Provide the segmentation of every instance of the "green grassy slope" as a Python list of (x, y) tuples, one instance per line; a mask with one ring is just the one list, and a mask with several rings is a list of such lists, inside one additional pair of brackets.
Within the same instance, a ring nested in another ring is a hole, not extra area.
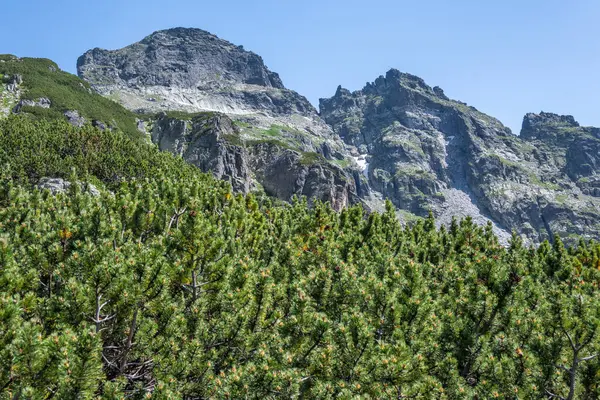
[(0, 55), (0, 72), (5, 81), (17, 74), (22, 75), (24, 92), (21, 97), (25, 99), (37, 100), (41, 97), (46, 97), (50, 99), (52, 104), (48, 110), (37, 107), (25, 107), (23, 111), (42, 118), (63, 118), (63, 112), (67, 110), (76, 110), (89, 121), (93, 119), (101, 121), (110, 126), (112, 125), (131, 136), (141, 136), (136, 127), (136, 115), (122, 106), (91, 91), (89, 84), (76, 76), (60, 70), (56, 64), (50, 60), (37, 58), (17, 58), (11, 55)]

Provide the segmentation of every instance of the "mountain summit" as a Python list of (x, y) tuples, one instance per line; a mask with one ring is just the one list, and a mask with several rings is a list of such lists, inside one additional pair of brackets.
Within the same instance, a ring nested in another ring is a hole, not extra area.
[(391, 199), (398, 208), (424, 217), (431, 209), (439, 223), (449, 223), (452, 216), (470, 216), (480, 223), (491, 221), (498, 237), (507, 239), (513, 230), (535, 243), (558, 235), (567, 239), (577, 234), (590, 238), (599, 238), (598, 212), (600, 205), (598, 173), (600, 169), (600, 129), (581, 127), (572, 116), (562, 116), (550, 113), (526, 114), (521, 135), (517, 137), (499, 121), (462, 102), (449, 99), (439, 87), (430, 87), (421, 78), (393, 69), (355, 93), (339, 87), (333, 97), (320, 102), (321, 116), (346, 143), (357, 147), (369, 162), (367, 175), (370, 187)]
[(95, 90), (120, 102), (127, 108), (144, 113), (171, 110), (188, 112), (213, 111), (225, 113), (230, 115), (252, 117), (254, 123), (268, 128), (274, 122), (326, 134), (331, 132), (319, 118), (316, 110), (305, 97), (285, 88), (278, 74), (269, 70), (260, 56), (200, 29), (186, 28), (176, 28), (155, 32), (138, 42), (118, 50), (103, 50), (98, 48), (88, 51), (78, 59), (77, 68), (79, 76), (90, 83)]
[(129, 87), (150, 86), (175, 86), (192, 89), (197, 88), (211, 81), (224, 86), (228, 84), (245, 84), (284, 89), (283, 84), (277, 73), (272, 72), (265, 66), (261, 57), (201, 29), (185, 28), (174, 28), (153, 33), (139, 42), (116, 51), (109, 51), (96, 48), (87, 52), (78, 59), (77, 67), (80, 76), (100, 86), (106, 83), (118, 83)]

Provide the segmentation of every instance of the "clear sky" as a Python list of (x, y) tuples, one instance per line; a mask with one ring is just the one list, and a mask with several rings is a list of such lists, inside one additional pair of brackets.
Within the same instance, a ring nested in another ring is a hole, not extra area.
[(319, 97), (331, 97), (339, 84), (351, 90), (359, 89), (392, 67), (420, 76), (429, 84), (441, 86), (449, 97), (463, 101), (499, 119), (518, 133), (524, 113), (544, 111), (574, 115), (582, 124), (600, 126), (600, 0), (410, 0), (170, 0), (97, 0), (29, 0), (25, 1), (3, 1), (0, 7), (0, 53), (51, 58), (67, 71), (74, 72), (77, 57), (92, 47), (115, 49), (132, 43), (157, 30), (179, 26), (202, 28), (261, 55), (270, 69), (279, 73), (286, 86), (301, 93), (317, 106)]

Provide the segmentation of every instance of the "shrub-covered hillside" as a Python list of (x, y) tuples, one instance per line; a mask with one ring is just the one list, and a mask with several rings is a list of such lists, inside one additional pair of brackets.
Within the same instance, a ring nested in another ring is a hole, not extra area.
[(34, 184), (42, 177), (54, 177), (69, 178), (73, 173), (77, 177), (103, 183), (111, 187), (117, 187), (123, 180), (150, 178), (162, 173), (178, 178), (202, 175), (198, 169), (188, 164), (180, 158), (159, 151), (156, 147), (136, 138), (132, 138), (118, 131), (102, 131), (89, 125), (79, 128), (74, 127), (62, 119), (42, 119), (34, 121), (24, 116), (11, 116), (5, 120), (0, 120), (0, 165), (4, 166), (4, 174), (15, 182)]
[[(282, 207), (254, 197), (234, 196), (228, 186), (147, 145), (132, 142), (117, 134), (88, 128), (78, 130), (60, 122), (33, 122), (21, 117), (0, 123), (0, 155), (3, 165), (0, 184), (0, 398), (112, 399), (313, 398), (530, 399), (534, 398), (595, 399), (600, 396), (599, 320), (600, 245), (582, 242), (577, 249), (565, 249), (559, 241), (528, 250), (515, 238), (508, 249), (499, 245), (490, 228), (478, 228), (467, 219), (439, 231), (430, 218), (409, 228), (399, 224), (390, 203), (385, 213), (365, 215), (359, 206), (337, 213), (319, 202), (310, 209), (303, 200)], [(98, 197), (84, 192), (74, 183), (68, 193), (54, 195), (29, 188), (38, 177), (67, 173), (81, 180), (92, 178), (106, 183)]]
[(22, 86), (23, 91), (19, 98), (36, 101), (41, 98), (48, 98), (51, 102), (50, 108), (26, 106), (20, 111), (39, 117), (55, 119), (64, 119), (63, 112), (70, 110), (77, 110), (81, 115), (89, 120), (98, 120), (115, 127), (133, 137), (141, 136), (137, 129), (135, 114), (116, 103), (92, 91), (89, 84), (76, 76), (60, 70), (52, 60), (36, 58), (20, 58), (10, 55), (0, 55), (0, 83), (6, 83), (16, 75), (20, 75), (23, 81)]

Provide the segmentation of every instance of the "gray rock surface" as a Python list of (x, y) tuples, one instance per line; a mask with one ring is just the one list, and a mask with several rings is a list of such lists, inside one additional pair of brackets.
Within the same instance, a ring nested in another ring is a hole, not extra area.
[[(70, 181), (59, 178), (55, 178), (45, 177), (40, 179), (40, 180), (36, 186), (39, 190), (49, 190), (51, 194), (56, 195), (62, 193), (66, 193), (72, 185)], [(78, 182), (82, 187), (83, 190), (93, 196), (100, 196), (101, 194), (97, 187), (91, 183), (83, 182)]]
[(23, 79), (22, 75), (16, 74), (11, 77), (8, 82), (7, 87), (8, 92), (15, 93), (17, 93), (20, 85), (22, 85), (23, 81)]
[(106, 124), (101, 121), (97, 120), (92, 120), (92, 126), (93, 126), (103, 131), (107, 129), (107, 128)]
[(20, 100), (14, 108), (14, 113), (19, 113), (23, 107), (38, 107), (47, 109), (50, 108), (51, 104), (51, 100), (45, 97), (42, 97), (35, 101), (34, 100), (24, 99)]
[(319, 116), (316, 110), (305, 97), (285, 88), (279, 76), (265, 66), (261, 57), (199, 29), (176, 28), (154, 33), (137, 43), (115, 51), (96, 49), (87, 52), (78, 59), (78, 74), (100, 93), (120, 102), (129, 109), (147, 114), (162, 113), (138, 124), (138, 130), (151, 133), (152, 139), (162, 149), (178, 154), (205, 171), (212, 171), (216, 177), (230, 181), (235, 190), (246, 193), (256, 186), (263, 187), (267, 192), (288, 201), (293, 195), (302, 195), (331, 201), (334, 207), (339, 208), (361, 200), (358, 193), (367, 198), (370, 193), (368, 183), (351, 157), (345, 144)]
[(21, 92), (20, 87), (23, 81), (22, 75), (14, 75), (12, 76), (4, 76), (2, 80), (0, 80), (0, 118), (8, 116), (12, 112), (13, 112), (16, 105), (18, 103)]
[(154, 117), (140, 117), (138, 130), (148, 133), (161, 149), (175, 153), (202, 169), (230, 182), (236, 190), (244, 193), (260, 187), (270, 194), (286, 200), (298, 194), (329, 201), (336, 208), (359, 202), (374, 210), (381, 209), (382, 198), (390, 197), (404, 220), (434, 212), (440, 223), (449, 223), (452, 217), (471, 216), (479, 224), (490, 222), (504, 243), (513, 229), (532, 244), (559, 235), (568, 241), (577, 236), (600, 239), (600, 143), (600, 129), (581, 127), (573, 117), (546, 113), (525, 115), (521, 136), (515, 135), (497, 120), (460, 101), (451, 100), (440, 87), (430, 87), (420, 78), (394, 69), (354, 93), (339, 86), (333, 98), (320, 100), (320, 115), (303, 96), (285, 88), (279, 76), (267, 68), (260, 57), (202, 30), (177, 28), (154, 33), (139, 42), (118, 50), (89, 50), (78, 61), (78, 72), (96, 91), (143, 115), (161, 113)]
[(41, 190), (48, 190), (54, 195), (61, 193), (65, 193), (69, 188), (71, 186), (71, 182), (60, 178), (52, 178), (44, 177), (37, 183), (36, 187)]
[(600, 189), (598, 129), (580, 127), (573, 117), (546, 113), (525, 115), (521, 137), (514, 135), (498, 121), (461, 102), (449, 100), (440, 88), (431, 88), (420, 78), (393, 69), (359, 91), (351, 92), (339, 86), (333, 98), (320, 100), (321, 115), (346, 143), (357, 147), (370, 159), (368, 173), (370, 186), (392, 200), (399, 209), (424, 217), (431, 209), (441, 220), (449, 220), (451, 216), (475, 216), (481, 223), (491, 220), (497, 234), (506, 239), (510, 230), (515, 230), (530, 242), (539, 242), (558, 234), (569, 242), (576, 235), (600, 239), (600, 203), (596, 197)]
[(79, 112), (76, 110), (69, 110), (64, 112), (64, 115), (67, 119), (70, 124), (77, 127), (81, 127), (85, 124), (86, 120), (84, 117), (80, 116)]
[(234, 84), (238, 83), (283, 89), (283, 83), (277, 74), (269, 70), (264, 64), (262, 58), (254, 53), (246, 51), (240, 46), (236, 46), (205, 31), (198, 29), (175, 28), (156, 32), (137, 43), (118, 51), (108, 51), (96, 48), (85, 53), (78, 61), (77, 65), (79, 74), (92, 82), (99, 84), (121, 82), (128, 86), (162, 86), (194, 89), (209, 82)]
[(253, 53), (200, 29), (174, 28), (153, 33), (139, 42), (118, 50), (110, 51), (96, 48), (87, 52), (78, 59), (77, 66), (79, 76), (88, 81), (96, 91), (118, 101), (129, 109), (149, 113), (172, 110), (192, 113), (206, 111), (217, 111), (234, 117), (253, 118), (253, 124), (267, 129), (273, 124), (280, 124), (323, 135), (331, 135), (331, 129), (319, 118), (316, 110), (305, 97), (285, 88), (277, 73), (270, 71), (265, 65), (261, 57)]
[(154, 123), (151, 134), (152, 140), (161, 150), (170, 152), (179, 155), (187, 161), (206, 172), (212, 172), (215, 177), (227, 180), (231, 183), (234, 190), (244, 193), (248, 193), (252, 185), (251, 174), (247, 164), (248, 155), (244, 147), (232, 144), (227, 140), (229, 136), (235, 137), (240, 134), (231, 120), (227, 116), (211, 113), (206, 113), (195, 116), (189, 120), (185, 120), (169, 117), (165, 114), (160, 114)]
[(283, 143), (279, 143), (267, 140), (259, 140), (240, 129), (227, 115), (216, 113), (200, 113), (188, 119), (175, 118), (163, 113), (152, 124), (151, 138), (161, 149), (181, 156), (187, 161), (206, 172), (211, 172), (215, 177), (229, 181), (237, 192), (247, 193), (256, 188), (262, 187), (266, 193), (284, 200), (290, 200), (295, 195), (302, 195), (312, 198), (330, 202), (334, 208), (340, 209), (352, 203), (359, 201), (354, 181), (343, 169), (331, 163), (318, 153), (309, 153), (293, 149)]

